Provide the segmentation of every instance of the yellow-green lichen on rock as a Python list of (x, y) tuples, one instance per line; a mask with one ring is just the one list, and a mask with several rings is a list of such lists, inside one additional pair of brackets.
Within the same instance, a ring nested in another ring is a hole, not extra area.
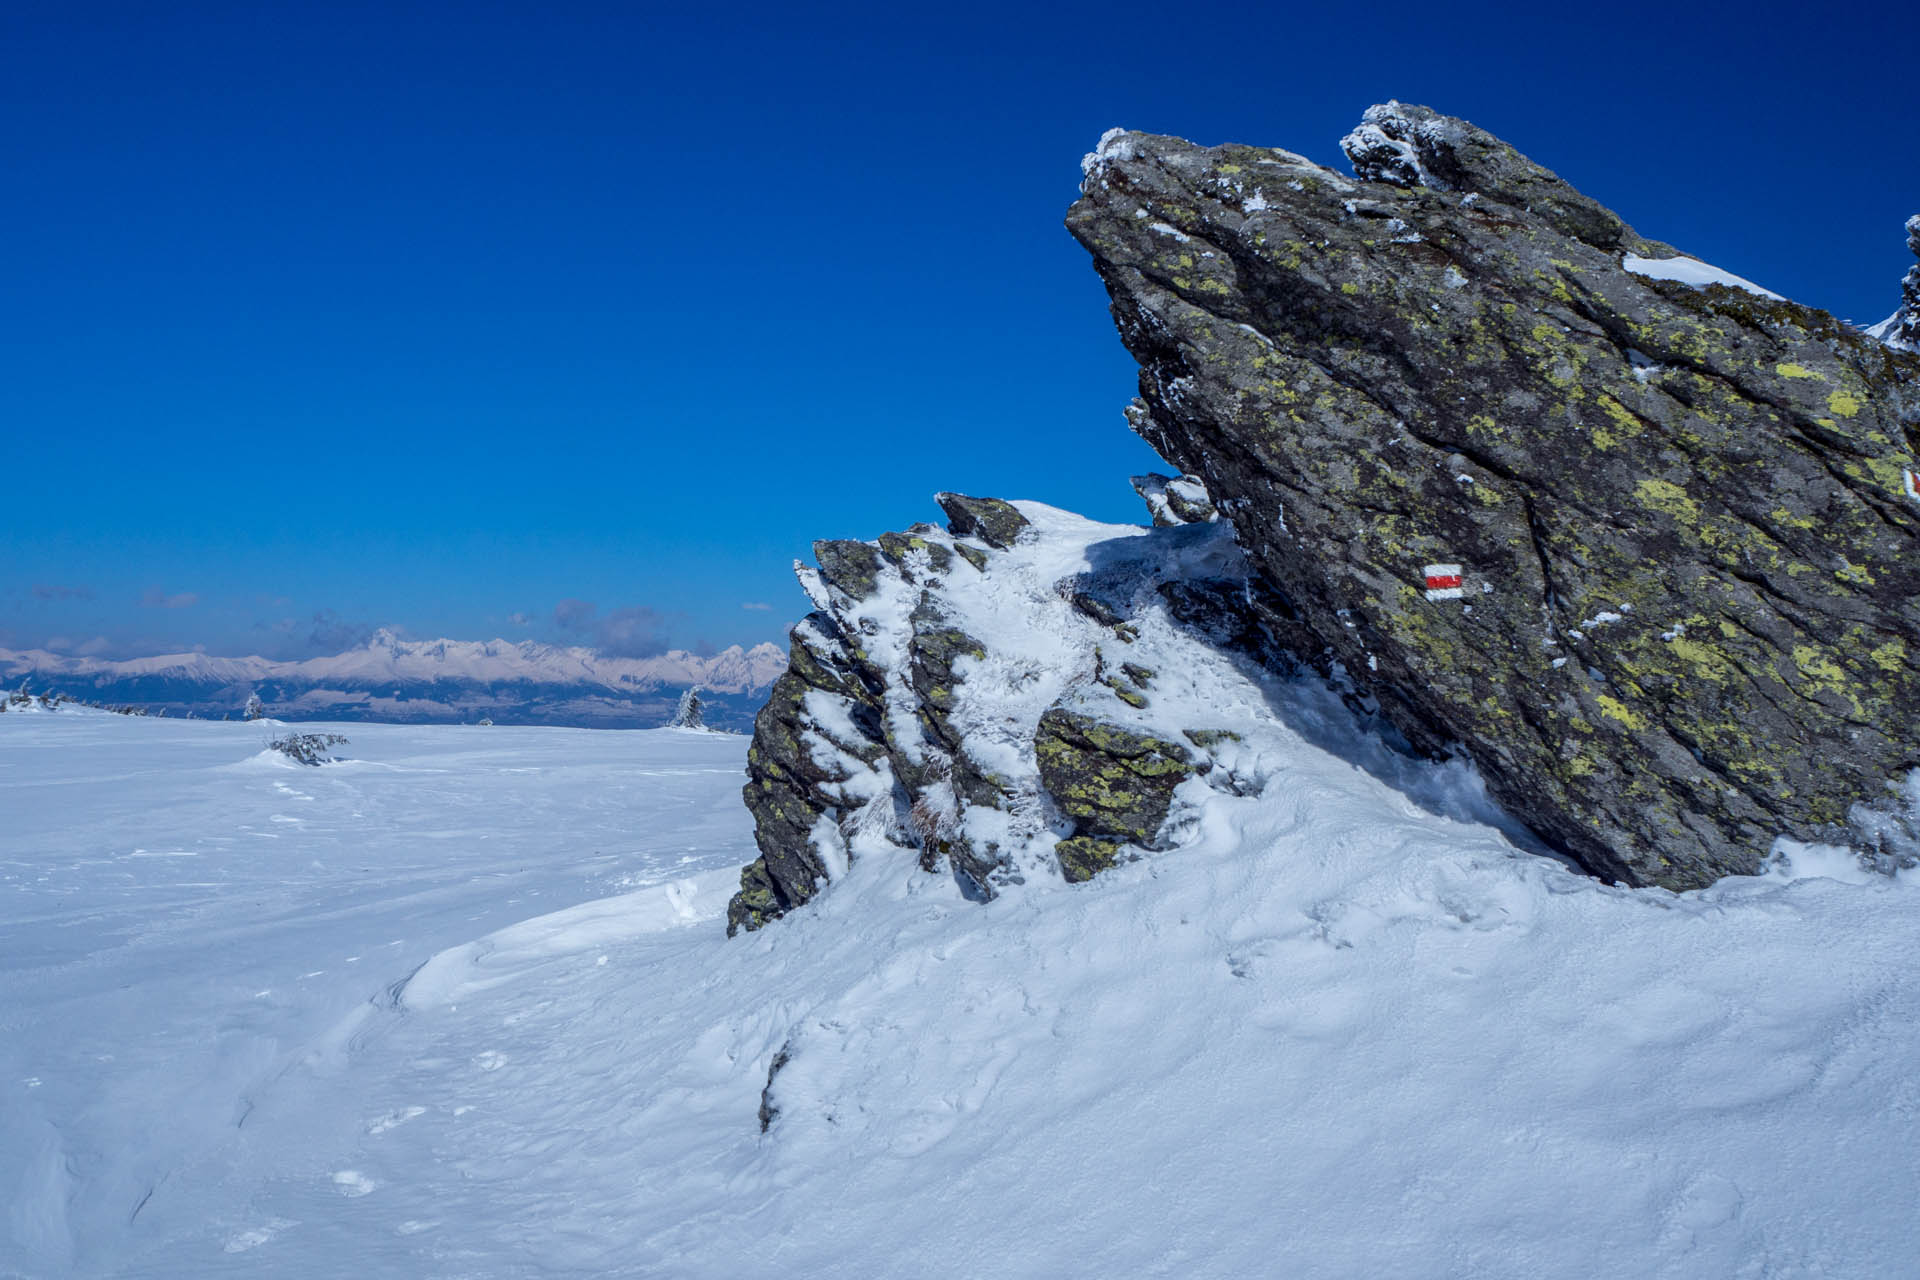
[[(1409, 739), (1463, 746), (1498, 797), (1553, 844), (1607, 878), (1685, 889), (1758, 866), (1777, 834), (1829, 839), (1855, 802), (1875, 803), (1920, 754), (1920, 505), (1906, 491), (1917, 429), (1895, 384), (1920, 385), (1920, 356), (1888, 348), (1821, 311), (1721, 284), (1697, 286), (1628, 271), (1625, 260), (1678, 257), (1479, 127), (1419, 107), (1389, 104), (1347, 140), (1358, 181), (1342, 187), (1305, 161), (1274, 161), (1257, 230), (1217, 184), (1230, 153), (1143, 133), (1103, 161), (1067, 218), (1106, 283), (1122, 338), (1140, 363), (1141, 398), (1128, 421), (1177, 468), (1203, 476), (1267, 583), (1293, 602), (1311, 646), (1367, 685)], [(1183, 253), (1233, 262), (1227, 296), (1161, 270), (1150, 222), (1179, 209)], [(1461, 591), (1429, 595), (1426, 566), (1460, 564)], [(1396, 219), (1421, 237), (1407, 246), (1382, 233)]]
[[(1195, 771), (1185, 749), (1175, 743), (1102, 721), (1086, 713), (1055, 705), (1041, 716), (1033, 744), (1042, 786), (1063, 816), (1074, 824), (1073, 837), (1151, 846), (1168, 814), (1176, 786)], [(1064, 842), (1059, 853), (1063, 872), (1072, 879), (1091, 865), (1084, 860), (1069, 867), (1068, 856), (1082, 857), (1086, 846)], [(1112, 865), (1111, 855), (1101, 865)]]

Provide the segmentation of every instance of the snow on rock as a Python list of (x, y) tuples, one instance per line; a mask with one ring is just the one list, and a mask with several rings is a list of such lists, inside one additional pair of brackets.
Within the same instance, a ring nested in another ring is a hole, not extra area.
[[(1920, 352), (1920, 264), (1909, 269), (1902, 283), (1902, 305), (1887, 319), (1864, 330), (1867, 334), (1900, 351)], [(1908, 248), (1920, 258), (1920, 215), (1914, 215), (1905, 225)]]
[(1362, 123), (1340, 140), (1342, 149), (1354, 163), (1356, 175), (1366, 181), (1386, 182), (1403, 187), (1432, 187), (1445, 190), (1448, 184), (1434, 175), (1424, 162), (1419, 144), (1444, 140), (1445, 118), (1415, 115), (1406, 111), (1398, 101), (1372, 106), (1363, 114)]
[(1104, 164), (1115, 159), (1124, 159), (1131, 155), (1131, 143), (1129, 131), (1119, 126), (1107, 130), (1102, 134), (1094, 151), (1083, 156), (1081, 163), (1082, 173), (1089, 179), (1093, 179)]
[(1219, 514), (1207, 493), (1203, 482), (1195, 476), (1168, 477), (1155, 472), (1131, 477), (1130, 483), (1147, 505), (1152, 523), (1157, 527), (1191, 523), (1208, 523), (1219, 519)]
[(1722, 285), (1743, 290), (1768, 299), (1783, 300), (1782, 296), (1723, 269), (1690, 257), (1680, 256), (1655, 259), (1626, 254), (1622, 265), (1630, 273), (1650, 279), (1672, 281), (1699, 288), (1709, 285)]
[[(1323, 648), (1289, 627), (1290, 604), (1261, 585), (1235, 538), (1196, 480), (1134, 477), (1157, 527), (1098, 524), (1041, 504), (941, 495), (952, 525), (816, 545), (815, 602), (823, 606), (793, 630), (793, 661), (757, 719), (746, 794), (760, 855), (746, 866), (728, 913), (729, 931), (754, 930), (810, 901), (865, 856), (951, 873), (971, 896), (986, 899), (1037, 882), (1080, 881), (1118, 865), (1180, 846), (1211, 791), (1242, 794), (1265, 785), (1244, 744), (1263, 735), (1270, 680), (1287, 678)], [(1598, 598), (1547, 638), (1593, 655), (1634, 641), (1644, 612), (1624, 598)], [(1428, 602), (1486, 598), (1494, 588), (1482, 577), (1468, 583), (1458, 562), (1424, 566)], [(1891, 798), (1861, 789), (1842, 802), (1864, 849)], [(1721, 867), (1750, 873), (1764, 862), (1771, 840), (1794, 829), (1780, 822), (1756, 831)], [(1319, 661), (1355, 705), (1376, 712), (1380, 704), (1353, 691), (1346, 668)], [(1591, 658), (1569, 676), (1610, 690)]]
[[(1041, 504), (940, 495), (952, 527), (923, 525), (869, 542), (816, 543), (819, 610), (794, 629), (792, 662), (758, 717), (747, 793), (761, 855), (743, 871), (729, 927), (753, 929), (813, 898), (843, 857), (871, 856), (947, 869), (980, 897), (1037, 879), (1084, 875), (1090, 857), (1104, 866), (1161, 844), (1180, 778), (1205, 779), (1237, 738), (1239, 717), (1260, 703), (1258, 667), (1238, 668), (1258, 650), (1280, 670), (1292, 665), (1253, 617), (1245, 560), (1197, 481), (1142, 477), (1150, 508), (1158, 498), (1170, 519), (1198, 521), (1155, 529), (1095, 523)], [(1109, 818), (1122, 811), (1137, 815), (1116, 827)], [(1057, 747), (1051, 777), (1042, 758)]]

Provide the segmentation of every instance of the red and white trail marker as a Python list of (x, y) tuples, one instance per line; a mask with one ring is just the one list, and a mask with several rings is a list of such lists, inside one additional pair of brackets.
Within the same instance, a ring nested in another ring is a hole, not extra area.
[(1425, 596), (1430, 601), (1460, 598), (1465, 595), (1462, 566), (1458, 564), (1431, 564), (1424, 567), (1425, 583)]
[(1905, 493), (1911, 500), (1920, 501), (1920, 472), (1909, 469), (1903, 471)]

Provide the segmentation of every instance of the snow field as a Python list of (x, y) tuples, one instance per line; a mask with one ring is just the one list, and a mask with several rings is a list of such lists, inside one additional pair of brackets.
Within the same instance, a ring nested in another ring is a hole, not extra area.
[[(1418, 763), (1385, 749), (1323, 686), (1258, 677), (1147, 612), (1125, 657), (1158, 671), (1142, 723), (1239, 732), (1216, 772), (1231, 790), (1190, 779), (1176, 798), (1177, 845), (1072, 887), (1044, 873), (1045, 815), (1032, 815), (1026, 882), (981, 906), (874, 837), (813, 903), (759, 932), (726, 940), (719, 913), (752, 842), (737, 796), (746, 740), (681, 733), (350, 727), (355, 763), (303, 771), (253, 758), (240, 727), (53, 715), (0, 724), (10, 829), (0, 857), (7, 935), (28, 940), (0, 998), (0, 1185), (18, 1185), (0, 1262), (25, 1274), (519, 1276), (1863, 1276), (1900, 1274), (1916, 1248), (1920, 905), (1912, 878), (1866, 875), (1834, 850), (1786, 847), (1771, 873), (1684, 895), (1606, 887), (1536, 852), (1463, 765)], [(1060, 576), (1166, 549), (1202, 569), (1225, 552), (1211, 532), (1099, 526), (1023, 503), (1043, 539), (994, 560), (995, 589), (953, 588), (992, 656), (965, 671), (955, 721), (1004, 748), (1103, 641), (1051, 589)]]
[[(343, 763), (306, 769), (263, 749), (277, 726), (126, 717), (70, 708), (0, 717), (0, 1197), (0, 1276), (143, 1274), (166, 1264), (187, 1273), (204, 1264), (199, 1247), (283, 1231), (239, 1212), (287, 1153), (266, 1136), (318, 1078), (347, 1072), (390, 989), (432, 956), (543, 912), (624, 894), (737, 864), (751, 835), (743, 812), (724, 801), (738, 786), (744, 739), (697, 733), (349, 725)], [(366, 1117), (321, 1117), (358, 1134)]]

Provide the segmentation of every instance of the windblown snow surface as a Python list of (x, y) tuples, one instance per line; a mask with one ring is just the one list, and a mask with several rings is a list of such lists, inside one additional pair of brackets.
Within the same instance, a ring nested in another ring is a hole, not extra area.
[[(1194, 779), (1180, 793), (1180, 844), (1073, 887), (1039, 873), (982, 906), (902, 854), (867, 853), (805, 910), (730, 941), (719, 916), (752, 840), (738, 796), (746, 739), (702, 733), (348, 725), (347, 762), (304, 769), (262, 753), (262, 727), (63, 712), (0, 715), (0, 1193), (0, 1275), (355, 1276), (1874, 1276), (1910, 1273), (1920, 1240), (1919, 901), (1912, 879), (1864, 874), (1836, 850), (1787, 848), (1769, 873), (1682, 895), (1606, 887), (1540, 854), (1487, 804), (1471, 769), (1396, 756), (1317, 683), (1266, 680), (1144, 612), (1131, 658), (1156, 669), (1155, 713), (1241, 733), (1236, 795)], [(991, 562), (1002, 611), (1024, 635), (983, 638), (1069, 665), (1091, 633), (1050, 588), (1060, 574), (1145, 554), (1224, 556), (1217, 531), (1098, 526), (1026, 503), (1043, 537)], [(1033, 671), (1003, 661), (966, 672), (968, 698), (1015, 697)]]

